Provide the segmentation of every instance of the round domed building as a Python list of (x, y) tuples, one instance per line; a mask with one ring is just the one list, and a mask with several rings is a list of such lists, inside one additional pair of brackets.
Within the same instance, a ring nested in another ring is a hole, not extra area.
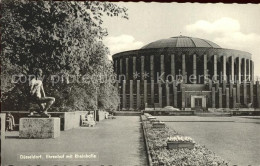
[(171, 106), (187, 110), (191, 110), (196, 109), (205, 110), (209, 108), (218, 108), (259, 107), (260, 99), (259, 101), (258, 82), (254, 86), (254, 63), (251, 59), (251, 54), (244, 51), (222, 48), (215, 43), (208, 40), (184, 36), (177, 36), (152, 42), (137, 50), (126, 51), (113, 55), (114, 66), (114, 70), (117, 75), (119, 82), (118, 86), (120, 93), (121, 108), (129, 110), (136, 109), (141, 109), (145, 107), (160, 107)]

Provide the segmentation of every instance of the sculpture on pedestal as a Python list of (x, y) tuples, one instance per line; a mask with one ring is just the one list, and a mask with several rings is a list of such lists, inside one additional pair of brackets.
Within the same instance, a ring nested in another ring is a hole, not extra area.
[[(41, 78), (42, 78), (42, 70), (40, 69), (36, 69), (35, 73), (35, 77), (31, 80), (30, 81), (29, 86), (30, 84), (30, 93), (32, 101), (38, 104), (40, 108), (41, 109), (37, 111), (40, 115), (42, 117), (50, 117), (50, 116), (47, 112), (48, 110), (55, 101), (55, 98), (53, 97), (46, 97)], [(31, 113), (31, 116), (33, 116), (33, 113)]]

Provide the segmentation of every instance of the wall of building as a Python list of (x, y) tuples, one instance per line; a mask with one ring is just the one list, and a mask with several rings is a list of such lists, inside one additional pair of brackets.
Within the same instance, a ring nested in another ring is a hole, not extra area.
[(191, 96), (205, 96), (206, 100), (206, 108), (260, 108), (260, 91), (259, 80), (254, 85), (253, 82), (248, 83), (236, 84), (228, 84), (224, 83), (222, 84), (216, 83), (211, 85), (191, 84), (186, 84), (166, 83), (156, 83), (155, 84), (153, 80), (152, 83), (148, 83), (146, 80), (142, 81), (138, 80), (130, 80), (126, 81), (122, 81), (122, 83), (117, 84), (119, 90), (120, 96), (120, 109), (125, 110), (139, 110), (144, 108), (146, 103), (147, 107), (158, 107), (172, 106), (178, 108), (191, 108)]
[[(158, 49), (136, 50), (119, 53), (113, 56), (114, 66), (115, 72), (118, 76), (119, 83), (117, 84), (121, 99), (120, 109), (138, 110), (144, 108), (146, 104), (149, 107), (160, 106), (158, 107), (171, 106), (181, 108), (191, 108), (191, 96), (206, 96), (206, 108), (244, 108), (251, 107), (260, 108), (259, 89), (259, 82), (254, 80), (254, 63), (251, 59), (251, 54), (243, 51), (227, 49), (203, 48), (160, 48)], [(191, 80), (188, 78), (192, 75), (196, 77)]]

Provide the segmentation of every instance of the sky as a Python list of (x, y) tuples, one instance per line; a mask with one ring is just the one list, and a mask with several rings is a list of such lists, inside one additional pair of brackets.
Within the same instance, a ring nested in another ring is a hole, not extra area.
[(104, 17), (103, 27), (107, 28), (108, 34), (109, 34), (104, 40), (105, 45), (110, 49), (110, 56), (118, 52), (138, 49), (147, 44), (157, 40), (164, 39), (180, 35), (200, 38), (209, 40), (219, 45), (223, 48), (236, 49), (248, 52), (252, 54), (252, 59), (255, 64), (255, 75), (260, 75), (260, 4), (221, 4), (179, 3), (167, 3), (121, 2), (116, 3), (122, 7), (126, 7), (128, 11), (129, 20), (118, 17)]

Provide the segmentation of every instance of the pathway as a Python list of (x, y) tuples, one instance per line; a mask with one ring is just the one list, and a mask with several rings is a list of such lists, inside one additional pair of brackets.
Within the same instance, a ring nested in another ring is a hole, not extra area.
[[(116, 119), (111, 119), (100, 121), (96, 127), (90, 128), (84, 127), (61, 132), (61, 137), (54, 139), (21, 139), (17, 138), (18, 132), (7, 133), (7, 138), (2, 148), (4, 153), (1, 159), (4, 159), (3, 164), (14, 165), (26, 165), (30, 164), (35, 165), (35, 164), (44, 165), (111, 165), (127, 165), (131, 166), (136, 165), (147, 165), (147, 161), (146, 156), (143, 138), (141, 130), (140, 117), (138, 116), (129, 116), (125, 117), (121, 116), (117, 116)], [(19, 155), (28, 152), (32, 152), (36, 154), (45, 152), (46, 153), (58, 152), (61, 154), (65, 152), (83, 152), (97, 154), (99, 158), (95, 161), (77, 161), (73, 160), (65, 161), (57, 161), (39, 160), (35, 161), (31, 160), (25, 162), (18, 159)]]

